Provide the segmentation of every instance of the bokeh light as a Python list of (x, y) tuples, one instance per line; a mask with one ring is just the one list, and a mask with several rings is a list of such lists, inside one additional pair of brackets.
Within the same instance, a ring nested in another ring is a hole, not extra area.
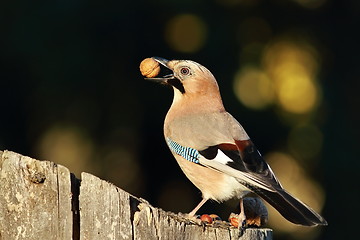
[(309, 113), (315, 109), (319, 104), (321, 100), (321, 92), (317, 83), (316, 75), (318, 71), (319, 64), (316, 51), (308, 44), (304, 42), (299, 43), (292, 41), (280, 40), (268, 46), (264, 53), (263, 60), (264, 69), (274, 82), (278, 104), (284, 111), (295, 114), (304, 114)]
[(316, 106), (317, 98), (317, 91), (316, 87), (312, 81), (305, 75), (300, 72), (296, 75), (291, 71), (284, 71), (284, 76), (279, 79), (278, 84), (278, 94), (279, 104), (288, 112), (300, 114), (310, 112)]
[(71, 170), (77, 177), (80, 177), (81, 172), (92, 172), (94, 165), (90, 163), (94, 153), (94, 145), (90, 137), (87, 136), (80, 128), (72, 126), (60, 125), (56, 125), (51, 127), (44, 133), (39, 142), (37, 147), (39, 156), (42, 159), (49, 160), (53, 162), (58, 163), (65, 166)]
[[(317, 51), (306, 41), (294, 40), (289, 40), (285, 38), (273, 42), (267, 46), (259, 57), (262, 64), (258, 68), (253, 65), (248, 66), (246, 65), (240, 68), (234, 77), (234, 91), (239, 100), (246, 106), (253, 109), (263, 109), (267, 106), (274, 104), (280, 108), (279, 116), (285, 119), (291, 117), (289, 114), (294, 114), (298, 115), (311, 114), (320, 105), (322, 98), (322, 91), (317, 80), (317, 76), (320, 64)], [(257, 57), (258, 53), (253, 56), (252, 52), (260, 50), (262, 45), (252, 43), (245, 46), (242, 55), (246, 54), (246, 57), (251, 59), (244, 59), (244, 61), (253, 61)], [(250, 46), (255, 46), (255, 49), (249, 53), (249, 49), (254, 49)]]
[(202, 48), (205, 43), (207, 36), (207, 27), (204, 21), (199, 17), (195, 15), (189, 14), (183, 14), (173, 17), (175, 18), (170, 19), (166, 26), (165, 31), (165, 37), (170, 47), (177, 51), (188, 53), (196, 52)]
[(235, 75), (234, 82), (234, 90), (237, 97), (244, 105), (250, 108), (257, 109), (262, 109), (274, 102), (274, 90), (273, 83), (261, 69), (251, 66), (245, 66)]
[[(318, 183), (309, 177), (304, 170), (291, 155), (281, 152), (272, 152), (265, 155), (265, 157), (276, 175), (285, 189), (290, 193), (315, 210), (320, 213), (323, 207), (325, 198), (325, 193)], [(285, 233), (291, 233), (291, 236), (298, 239), (314, 239), (319, 234), (320, 228), (310, 228), (297, 225), (291, 223), (281, 216), (276, 210), (266, 203), (268, 207), (269, 215), (269, 223), (270, 227), (277, 231)]]
[(61, 124), (57, 124), (45, 131), (37, 145), (37, 150), (40, 159), (50, 160), (67, 167), (78, 177), (80, 178), (82, 172), (88, 172), (104, 178), (109, 179), (120, 187), (129, 190), (133, 193), (143, 190), (144, 184), (143, 174), (133, 147), (129, 148), (124, 144), (114, 145), (113, 143), (95, 144), (89, 136), (79, 127)]

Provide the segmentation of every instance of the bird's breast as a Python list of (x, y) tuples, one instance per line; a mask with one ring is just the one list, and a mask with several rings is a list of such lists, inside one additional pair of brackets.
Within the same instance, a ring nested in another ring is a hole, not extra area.
[(221, 202), (235, 197), (240, 198), (247, 194), (249, 190), (238, 182), (235, 178), (227, 175), (220, 172), (203, 166), (189, 161), (178, 155), (174, 154), (174, 158), (175, 157), (180, 167), (189, 180), (202, 192), (204, 198), (211, 199)]

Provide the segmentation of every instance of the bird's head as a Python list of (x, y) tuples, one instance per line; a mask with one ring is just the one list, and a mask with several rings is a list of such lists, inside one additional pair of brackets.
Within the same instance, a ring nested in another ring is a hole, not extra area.
[(163, 77), (147, 78), (146, 79), (170, 85), (174, 87), (176, 97), (193, 96), (206, 96), (219, 95), (219, 89), (216, 81), (212, 73), (208, 69), (196, 62), (188, 60), (167, 60), (163, 58), (157, 57), (152, 57), (154, 60), (172, 71), (172, 73), (164, 76)]

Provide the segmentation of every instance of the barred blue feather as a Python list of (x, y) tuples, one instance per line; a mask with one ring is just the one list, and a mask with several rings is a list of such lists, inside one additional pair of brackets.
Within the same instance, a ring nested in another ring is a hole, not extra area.
[(198, 150), (189, 147), (185, 147), (172, 140), (169, 138), (166, 139), (166, 140), (169, 147), (171, 151), (175, 152), (176, 154), (181, 156), (185, 159), (192, 162), (197, 163), (199, 163), (199, 154)]

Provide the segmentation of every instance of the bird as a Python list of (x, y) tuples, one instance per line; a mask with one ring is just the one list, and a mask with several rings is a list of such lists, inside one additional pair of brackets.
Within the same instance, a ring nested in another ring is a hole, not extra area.
[(250, 193), (254, 193), (266, 201), (273, 207), (286, 219), (295, 224), (307, 226), (327, 225), (327, 221), (318, 213), (285, 190), (268, 164), (257, 149), (241, 124), (229, 113), (224, 108), (218, 84), (214, 76), (207, 68), (196, 62), (189, 60), (169, 60), (159, 57), (151, 57), (155, 61), (172, 72), (161, 77), (151, 77), (145, 79), (172, 86), (174, 94), (173, 101), (166, 115), (163, 128), (165, 140), (176, 161), (186, 176), (202, 193), (202, 200), (188, 215), (189, 219), (194, 217), (203, 204), (210, 199), (221, 202), (234, 198), (239, 199), (240, 208), (239, 219), (239, 226), (245, 227), (246, 219), (243, 202), (243, 198)]

